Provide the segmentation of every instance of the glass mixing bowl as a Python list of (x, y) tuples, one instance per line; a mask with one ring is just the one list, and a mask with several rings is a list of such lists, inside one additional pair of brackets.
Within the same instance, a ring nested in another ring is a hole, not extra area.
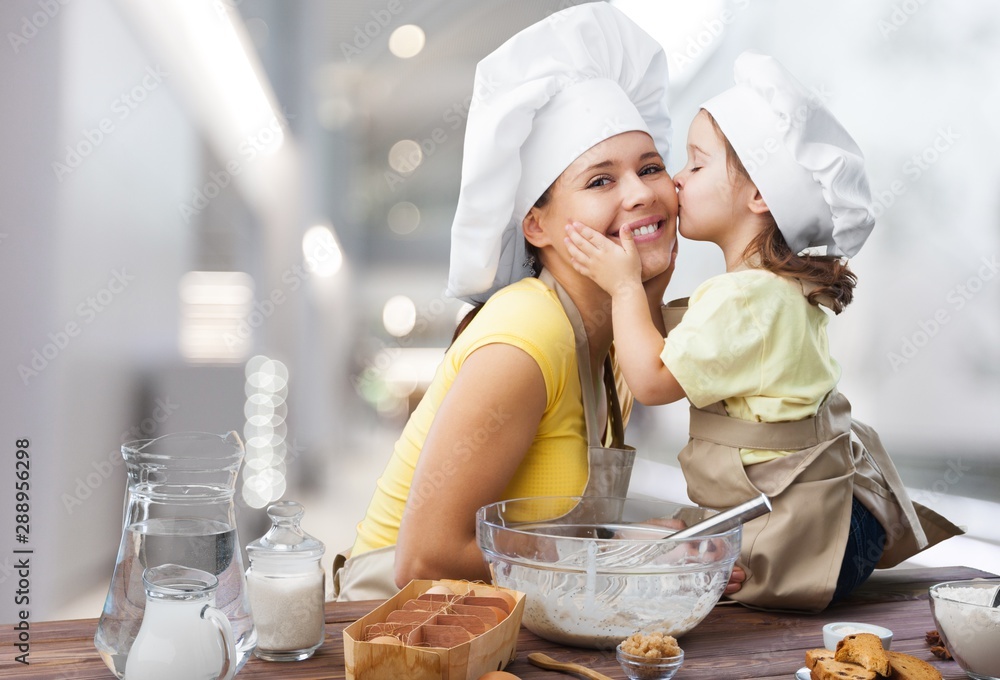
[(955, 660), (968, 676), (977, 680), (1000, 680), (1000, 607), (992, 607), (993, 598), (1000, 584), (1000, 579), (977, 579), (939, 583), (929, 588), (931, 612), (938, 630)]
[(678, 637), (696, 626), (716, 604), (723, 592), (740, 551), (741, 527), (692, 539), (670, 540), (671, 533), (716, 514), (713, 510), (656, 500), (584, 497), (539, 497), (503, 501), (482, 507), (477, 514), (477, 541), (489, 565), (495, 584), (527, 594), (522, 623), (536, 635), (556, 643), (609, 650), (634, 633), (658, 631)]

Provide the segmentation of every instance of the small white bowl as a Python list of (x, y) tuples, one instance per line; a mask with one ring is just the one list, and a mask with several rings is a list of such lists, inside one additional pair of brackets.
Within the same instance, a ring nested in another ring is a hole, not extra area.
[(879, 637), (885, 650), (890, 650), (893, 634), (891, 630), (877, 625), (857, 622), (834, 622), (825, 625), (822, 630), (825, 649), (836, 650), (838, 642), (848, 635), (858, 633), (871, 633)]

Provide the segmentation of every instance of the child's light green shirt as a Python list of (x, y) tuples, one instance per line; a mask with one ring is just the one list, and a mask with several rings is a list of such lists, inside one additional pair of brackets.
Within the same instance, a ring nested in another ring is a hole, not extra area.
[[(763, 270), (751, 269), (715, 276), (699, 286), (690, 298), (687, 313), (665, 340), (661, 358), (680, 384), (691, 403), (700, 408), (721, 400), (730, 416), (745, 420), (771, 422), (800, 420), (815, 415), (823, 399), (837, 385), (841, 369), (829, 353), (827, 331), (828, 316), (824, 310), (808, 302), (798, 282)], [(781, 457), (788, 452), (740, 449), (744, 466)]]

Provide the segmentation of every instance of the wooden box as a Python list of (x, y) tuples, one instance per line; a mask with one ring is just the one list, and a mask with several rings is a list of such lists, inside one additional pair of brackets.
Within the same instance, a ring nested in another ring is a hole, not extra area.
[[(494, 587), (487, 584), (447, 580), (414, 580), (397, 594), (365, 616), (346, 627), (343, 633), (346, 680), (476, 680), (489, 671), (501, 670), (514, 660), (525, 596), (520, 592)], [(394, 645), (366, 640), (391, 632), (397, 639)], [(440, 590), (442, 586), (456, 593), (454, 597), (426, 593), (429, 589)], [(507, 595), (502, 606), (489, 595), (501, 591)], [(506, 614), (494, 625), (490, 616), (500, 619), (502, 614)], [(491, 611), (491, 605), (504, 611)]]

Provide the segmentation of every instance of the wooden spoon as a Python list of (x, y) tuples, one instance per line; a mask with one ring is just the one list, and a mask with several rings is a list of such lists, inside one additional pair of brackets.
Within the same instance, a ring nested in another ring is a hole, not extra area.
[(528, 655), (529, 662), (541, 668), (575, 674), (588, 680), (613, 680), (613, 679), (599, 672), (576, 663), (566, 662), (560, 662), (543, 653), (535, 652)]

